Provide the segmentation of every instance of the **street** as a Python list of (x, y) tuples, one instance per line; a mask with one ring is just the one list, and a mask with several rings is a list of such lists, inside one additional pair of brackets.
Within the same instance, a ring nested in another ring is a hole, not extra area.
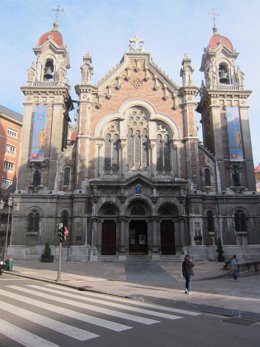
[(220, 316), (208, 315), (192, 311), (177, 309), (172, 306), (163, 306), (109, 295), (90, 292), (85, 292), (62, 286), (11, 276), (5, 273), (0, 279), (0, 293), (1, 297), (0, 318), (0, 347), (32, 346), (39, 347), (93, 346), (152, 347), (167, 346), (184, 347), (188, 346), (199, 347), (223, 346), (227, 344), (231, 347), (260, 347), (259, 339), (260, 335), (260, 324), (255, 322)]

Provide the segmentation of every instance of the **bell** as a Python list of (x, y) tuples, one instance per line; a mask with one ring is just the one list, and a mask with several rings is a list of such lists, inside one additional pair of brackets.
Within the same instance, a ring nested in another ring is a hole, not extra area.
[(54, 78), (53, 77), (53, 70), (51, 66), (46, 66), (45, 69), (44, 78), (49, 80), (50, 79)]

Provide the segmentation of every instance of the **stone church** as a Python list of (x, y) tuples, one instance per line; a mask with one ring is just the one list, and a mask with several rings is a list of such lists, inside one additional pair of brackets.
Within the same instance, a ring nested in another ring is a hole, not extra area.
[[(220, 240), (226, 257), (236, 253), (240, 259), (252, 259), (260, 256), (260, 212), (259, 197), (256, 191), (248, 114), (248, 101), (251, 91), (244, 89), (244, 75), (236, 61), (238, 53), (229, 39), (219, 34), (215, 25), (210, 39), (203, 51), (200, 70), (203, 74), (202, 86), (195, 86), (192, 81), (193, 71), (190, 58), (185, 54), (180, 65), (181, 86), (177, 85), (153, 60), (151, 54), (144, 51), (144, 41), (137, 36), (129, 41), (129, 49), (114, 68), (96, 85), (92, 80), (94, 71), (91, 54), (87, 53), (82, 57), (81, 80), (75, 87), (77, 100), (71, 98), (67, 71), (70, 67), (69, 54), (56, 20), (52, 30), (43, 34), (34, 50), (36, 58), (28, 70), (28, 83), (21, 88), (24, 95), (24, 116), (19, 174), (15, 200), (20, 203), (20, 210), (13, 212), (11, 236), (8, 254), (16, 259), (39, 259), (46, 242), (50, 243), (54, 255), (59, 243), (56, 228), (57, 223), (62, 223), (69, 229), (69, 236), (63, 244), (63, 259), (75, 261), (102, 260), (180, 260), (188, 253), (198, 260), (217, 259), (216, 245)], [(203, 142), (199, 139), (196, 117), (200, 112)], [(78, 116), (78, 122), (72, 126), (70, 115), (73, 108)]]

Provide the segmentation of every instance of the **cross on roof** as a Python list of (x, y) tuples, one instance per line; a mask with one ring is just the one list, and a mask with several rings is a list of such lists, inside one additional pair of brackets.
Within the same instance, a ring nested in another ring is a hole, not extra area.
[(217, 10), (213, 9), (208, 13), (208, 14), (212, 16), (213, 20), (214, 26), (216, 25), (216, 17), (219, 16), (219, 13), (215, 11)]
[(52, 9), (53, 12), (57, 12), (55, 14), (55, 20), (58, 20), (58, 18), (61, 12), (64, 12), (64, 9), (60, 7), (62, 6), (59, 5), (58, 4), (56, 9)]

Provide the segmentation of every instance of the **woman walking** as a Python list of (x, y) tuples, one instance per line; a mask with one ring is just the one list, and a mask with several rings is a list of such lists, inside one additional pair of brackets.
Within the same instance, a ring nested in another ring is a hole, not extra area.
[(185, 279), (185, 293), (187, 294), (191, 294), (191, 288), (192, 278), (194, 275), (193, 269), (194, 265), (190, 256), (188, 255), (186, 255), (182, 264), (182, 272), (183, 276)]

